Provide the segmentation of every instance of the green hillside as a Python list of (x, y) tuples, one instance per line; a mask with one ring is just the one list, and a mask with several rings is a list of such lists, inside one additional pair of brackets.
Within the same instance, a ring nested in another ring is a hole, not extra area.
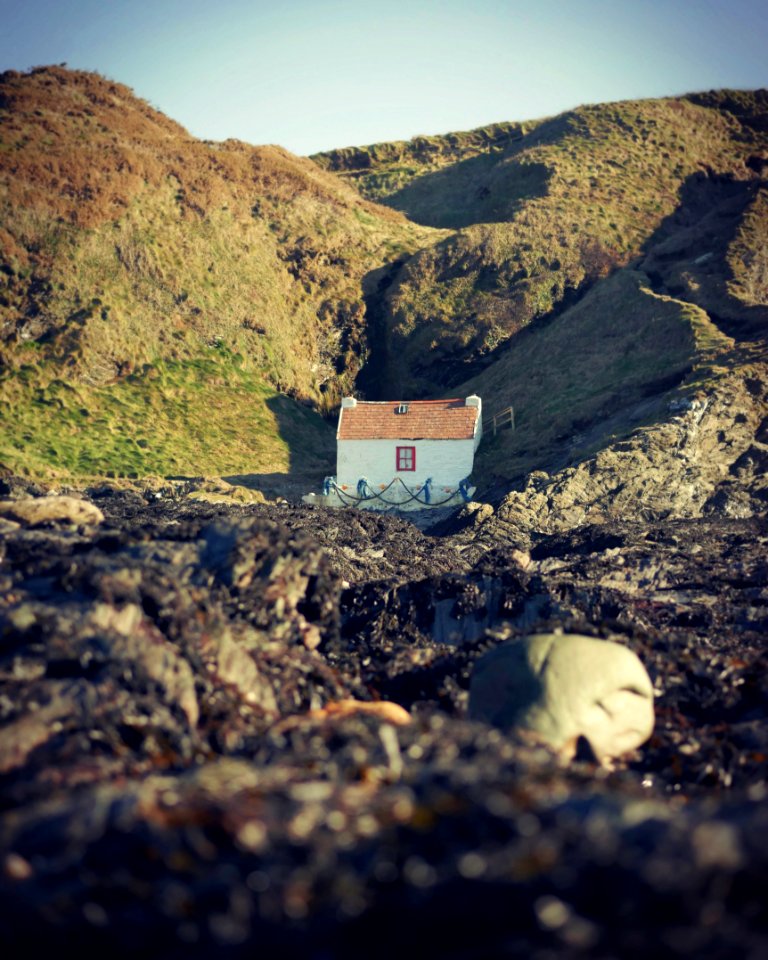
[(573, 436), (594, 447), (616, 410), (652, 398), (708, 364), (707, 338), (725, 356), (731, 343), (764, 337), (768, 315), (768, 93), (723, 91), (680, 98), (587, 106), (539, 122), (493, 124), (476, 131), (340, 150), (303, 160), (280, 148), (199, 141), (120, 85), (93, 74), (51, 67), (0, 75), (0, 470), (42, 476), (240, 475), (323, 474), (332, 467), (333, 429), (319, 415), (333, 413), (341, 395), (354, 390), (371, 398), (434, 396), (474, 388), (491, 408), (514, 401), (520, 425), (514, 444), (506, 436), (488, 446), (497, 476), (513, 478), (573, 446)]
[[(669, 390), (680, 385), (691, 389), (715, 378), (733, 356), (734, 341), (716, 327), (704, 311), (690, 303), (654, 293), (644, 272), (624, 269), (594, 287), (581, 301), (545, 326), (519, 335), (495, 364), (460, 387), (461, 395), (476, 392), (483, 396), (486, 409), (486, 436), (479, 451), (478, 474), (516, 480), (541, 467), (556, 468), (592, 455), (608, 441), (627, 434), (638, 425), (668, 416)], [(515, 430), (500, 428), (494, 437), (491, 431), (491, 416), (508, 405), (514, 406)]]
[[(652, 253), (656, 246), (687, 229), (684, 248), (661, 256), (665, 262), (710, 254), (706, 265), (696, 264), (692, 273), (707, 276), (671, 286), (705, 308), (718, 290), (718, 313), (759, 334), (766, 321), (765, 258), (760, 255), (766, 228), (763, 172), (768, 151), (768, 92), (759, 91), (587, 106), (542, 122), (504, 145), (491, 144), (482, 152), (475, 145), (458, 159), (432, 170), (425, 166), (400, 189), (380, 193), (378, 198), (423, 224), (455, 229), (455, 234), (411, 257), (387, 292), (380, 341), (378, 390), (385, 395), (426, 395), (456, 385), (492, 362), (500, 348), (527, 324), (559, 313), (603, 277)], [(382, 145), (368, 149), (369, 167), (355, 179), (368, 196), (376, 196), (376, 179), (392, 166)], [(331, 169), (340, 165), (330, 153), (323, 162)]]
[(536, 126), (536, 122), (508, 123), (492, 124), (472, 131), (452, 133), (440, 136), (418, 136), (409, 141), (384, 142), (363, 147), (349, 147), (312, 155), (311, 159), (324, 169), (334, 172), (352, 184), (366, 198), (378, 202), (397, 194), (416, 179), (471, 158), (481, 158), (480, 163), (484, 163), (487, 157), (502, 152)]
[[(309, 446), (303, 434), (292, 435), (292, 417), (277, 423), (267, 404), (280, 394), (328, 411), (349, 388), (367, 352), (364, 277), (425, 243), (431, 232), (384, 208), (373, 206), (329, 174), (279, 148), (200, 142), (121, 86), (95, 75), (52, 67), (0, 76), (0, 408), (3, 412), (0, 463), (12, 471), (92, 472), (251, 472), (301, 456)], [(166, 387), (186, 396), (189, 410), (179, 409)], [(223, 355), (242, 358), (236, 367), (221, 363)], [(154, 433), (144, 448), (134, 438)], [(44, 429), (34, 427), (45, 410)], [(329, 430), (323, 447), (333, 448)], [(295, 423), (306, 420), (298, 407)]]

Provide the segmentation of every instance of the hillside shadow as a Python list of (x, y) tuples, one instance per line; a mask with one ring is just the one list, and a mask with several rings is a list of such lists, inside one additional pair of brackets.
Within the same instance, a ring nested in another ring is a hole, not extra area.
[(497, 481), (508, 489), (518, 487), (532, 471), (542, 470), (551, 475), (595, 456), (602, 448), (624, 441), (639, 427), (649, 428), (677, 413), (668, 405), (699, 359), (696, 336), (684, 305), (672, 299), (660, 300), (649, 292), (646, 273), (625, 268), (598, 282), (569, 310), (546, 324), (533, 325), (514, 338), (496, 365), (461, 386), (461, 393), (475, 392), (483, 397), (485, 422), (507, 404), (515, 407), (516, 429), (485, 435), (476, 460), (482, 496), (495, 496)]
[(386, 198), (386, 204), (403, 212), (412, 220), (423, 225), (438, 228), (458, 229), (481, 223), (504, 222), (511, 220), (524, 202), (546, 195), (551, 172), (543, 163), (522, 163), (503, 154), (492, 153), (479, 155), (453, 164), (443, 169), (420, 176), (398, 191)]
[(756, 197), (762, 181), (737, 179), (731, 175), (718, 175), (711, 172), (697, 172), (686, 179), (680, 188), (678, 205), (643, 245), (643, 258), (637, 266), (648, 275), (654, 292), (694, 303), (706, 311), (714, 323), (727, 335), (740, 341), (763, 337), (768, 333), (768, 306), (746, 304), (730, 293), (728, 285), (734, 278), (728, 259), (747, 210)]
[(287, 472), (269, 470), (229, 475), (222, 478), (229, 483), (261, 492), (268, 500), (282, 497), (291, 502), (299, 502), (302, 495), (311, 492), (321, 492), (324, 477), (335, 472), (335, 431), (318, 413), (283, 394), (267, 399), (266, 404), (274, 416), (280, 437), (287, 444), (289, 462)]

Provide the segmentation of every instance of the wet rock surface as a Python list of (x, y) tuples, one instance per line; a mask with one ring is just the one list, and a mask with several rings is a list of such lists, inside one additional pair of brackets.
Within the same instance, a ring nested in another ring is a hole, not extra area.
[[(768, 529), (761, 518), (719, 515), (639, 522), (610, 520), (485, 544), (471, 525), (451, 535), (423, 532), (397, 518), (286, 505), (226, 505), (156, 499), (105, 488), (89, 494), (106, 519), (98, 526), (9, 523), (0, 530), (0, 895), (0, 937), (10, 957), (67, 944), (85, 956), (246, 957), (258, 952), (291, 957), (384, 957), (423, 942), (432, 956), (618, 957), (761, 957), (768, 951), (768, 788)], [(517, 637), (558, 630), (620, 642), (639, 656), (654, 684), (656, 723), (650, 742), (608, 769), (585, 750), (568, 763), (553, 751), (466, 717), (470, 674), (482, 655)]]

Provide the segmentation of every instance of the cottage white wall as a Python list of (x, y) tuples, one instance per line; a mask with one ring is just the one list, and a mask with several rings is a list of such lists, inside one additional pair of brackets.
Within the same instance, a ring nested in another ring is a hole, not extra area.
[[(337, 484), (355, 488), (360, 477), (366, 477), (371, 484), (388, 483), (398, 475), (408, 487), (423, 484), (427, 478), (432, 478), (434, 487), (445, 486), (455, 486), (472, 472), (475, 443), (473, 437), (465, 440), (339, 440), (337, 444)], [(396, 450), (397, 446), (413, 446), (416, 452), (416, 471), (396, 471)]]
[(478, 448), (482, 439), (483, 434), (482, 423), (482, 417), (479, 415), (476, 423), (474, 440), (473, 443), (475, 452)]

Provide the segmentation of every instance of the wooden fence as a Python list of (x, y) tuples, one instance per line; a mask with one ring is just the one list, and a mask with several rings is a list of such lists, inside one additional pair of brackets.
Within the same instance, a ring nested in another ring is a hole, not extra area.
[(514, 432), (515, 428), (515, 419), (514, 408), (510, 405), (487, 419), (494, 436), (496, 435), (497, 431), (508, 425)]

